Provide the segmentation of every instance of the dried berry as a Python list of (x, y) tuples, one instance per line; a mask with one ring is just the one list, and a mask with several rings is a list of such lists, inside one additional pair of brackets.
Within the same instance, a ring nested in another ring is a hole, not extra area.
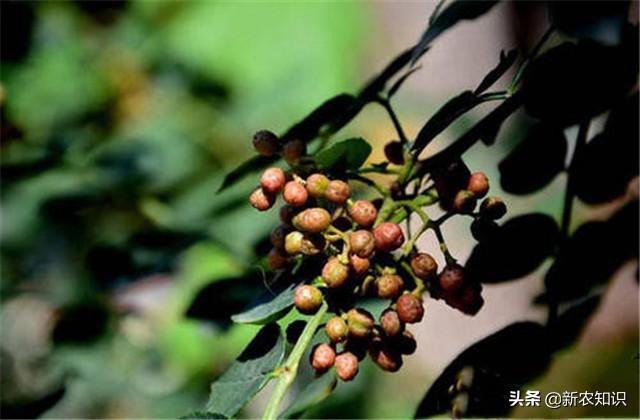
[(321, 233), (328, 227), (331, 222), (331, 216), (328, 211), (322, 208), (317, 207), (313, 208), (307, 209), (297, 214), (292, 220), (293, 226), (302, 231), (310, 233)]
[(370, 231), (364, 230), (359, 230), (352, 233), (349, 238), (350, 250), (352, 253), (362, 258), (367, 258), (371, 257), (375, 249), (375, 240), (374, 236)]
[(369, 354), (373, 362), (383, 370), (389, 372), (395, 372), (399, 370), (403, 363), (401, 353), (389, 345), (382, 340), (376, 340), (377, 342), (372, 343)]
[(350, 195), (350, 189), (349, 185), (345, 182), (340, 180), (331, 180), (325, 192), (325, 197), (329, 202), (340, 205), (344, 204), (348, 199)]
[(407, 355), (413, 354), (417, 348), (417, 344), (415, 339), (412, 333), (405, 329), (401, 334), (394, 338), (393, 342), (393, 346), (402, 354)]
[(328, 344), (323, 343), (316, 346), (313, 350), (311, 356), (311, 364), (317, 373), (322, 373), (333, 367), (336, 360), (336, 354), (334, 349)]
[(376, 249), (383, 252), (390, 252), (400, 247), (404, 241), (404, 235), (399, 225), (392, 222), (384, 222), (377, 226), (373, 231)]
[(288, 164), (292, 165), (296, 164), (301, 157), (306, 154), (306, 145), (303, 141), (299, 140), (291, 140), (284, 144), (282, 151), (282, 155), (285, 160)]
[(306, 181), (306, 188), (310, 196), (315, 198), (319, 198), (323, 197), (328, 187), (330, 180), (323, 174), (316, 173), (309, 176)]
[(359, 277), (367, 273), (370, 267), (370, 260), (366, 258), (362, 258), (352, 254), (349, 258), (351, 268), (354, 274)]
[(283, 254), (281, 250), (276, 248), (272, 248), (267, 256), (267, 261), (269, 266), (272, 270), (276, 270), (281, 269), (285, 267), (287, 263), (287, 256)]
[(271, 231), (270, 238), (271, 244), (276, 248), (283, 250), (285, 249), (285, 239), (287, 234), (291, 232), (291, 228), (288, 225), (282, 224), (277, 226)]
[(277, 136), (273, 133), (267, 130), (260, 130), (254, 134), (252, 142), (254, 147), (257, 152), (263, 156), (273, 156), (279, 152), (279, 141)]
[(309, 285), (304, 285), (296, 287), (294, 298), (294, 304), (299, 311), (304, 314), (313, 314), (319, 309), (323, 301), (323, 296), (321, 291), (317, 287)]
[(358, 359), (353, 353), (349, 352), (343, 352), (336, 356), (335, 361), (336, 373), (339, 378), (344, 381), (351, 381), (357, 375), (359, 368), (359, 364)]
[(468, 214), (472, 213), (476, 206), (477, 200), (474, 194), (467, 190), (460, 190), (455, 196), (453, 200), (452, 206), (455, 211), (462, 214)]
[(477, 199), (484, 197), (488, 193), (489, 189), (489, 181), (487, 177), (484, 172), (473, 172), (469, 178), (467, 188)]
[(385, 157), (386, 157), (388, 161), (394, 164), (400, 165), (404, 164), (403, 147), (402, 143), (398, 141), (393, 141), (386, 144), (384, 148)]
[(331, 257), (323, 267), (322, 272), (322, 278), (329, 288), (336, 288), (341, 286), (345, 283), (348, 278), (349, 272), (349, 268), (345, 265), (340, 262), (337, 257)]
[(358, 308), (353, 308), (347, 312), (347, 322), (349, 329), (349, 335), (357, 339), (366, 338), (371, 334), (375, 321), (372, 315), (366, 310)]
[(260, 187), (251, 194), (249, 200), (251, 205), (255, 208), (260, 211), (265, 211), (272, 207), (275, 202), (275, 196), (265, 193)]
[(302, 206), (306, 203), (308, 196), (307, 191), (304, 186), (299, 183), (295, 181), (290, 181), (285, 184), (283, 195), (285, 201), (289, 204), (293, 206), (298, 207)]
[(421, 299), (411, 294), (403, 294), (396, 300), (396, 310), (400, 320), (406, 323), (416, 323), (422, 320), (424, 313), (423, 303)]
[(461, 289), (465, 283), (465, 275), (464, 268), (457, 264), (450, 264), (445, 267), (439, 276), (439, 285), (441, 289), (444, 293), (455, 293)]
[(427, 279), (436, 273), (438, 268), (437, 263), (434, 258), (430, 255), (426, 253), (418, 253), (412, 257), (411, 262), (411, 267), (413, 272), (418, 278), (423, 279)]
[(380, 318), (380, 325), (385, 334), (389, 337), (393, 337), (399, 335), (404, 329), (404, 324), (399, 318), (397, 312), (391, 309), (386, 309), (382, 314)]
[(285, 249), (287, 253), (291, 255), (295, 255), (301, 253), (302, 249), (302, 243), (304, 238), (304, 234), (298, 231), (294, 231), (287, 234), (285, 238)]
[(285, 174), (283, 170), (279, 168), (273, 167), (265, 170), (262, 175), (260, 180), (260, 184), (265, 193), (276, 194), (280, 193), (283, 189), (285, 185), (286, 179)]
[(327, 322), (325, 326), (325, 330), (326, 334), (332, 342), (337, 343), (341, 342), (345, 340), (348, 334), (349, 330), (346, 322), (342, 318), (338, 316), (334, 316)]
[(370, 201), (364, 200), (357, 200), (349, 209), (349, 214), (353, 221), (359, 225), (363, 227), (367, 228), (371, 227), (374, 223), (377, 217), (378, 212), (374, 205)]
[(377, 295), (382, 299), (394, 299), (399, 296), (402, 292), (404, 287), (404, 282), (400, 276), (395, 274), (384, 274), (376, 279), (376, 283)]
[(500, 198), (496, 197), (487, 197), (482, 203), (480, 207), (480, 212), (481, 216), (490, 219), (495, 220), (499, 219), (505, 215), (507, 211), (506, 205)]

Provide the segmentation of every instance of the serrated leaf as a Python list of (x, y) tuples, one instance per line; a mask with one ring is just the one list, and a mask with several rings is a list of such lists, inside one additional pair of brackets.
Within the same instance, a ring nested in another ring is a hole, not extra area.
[(284, 358), (285, 350), (285, 341), (280, 328), (277, 324), (269, 324), (262, 328), (237, 359), (231, 365), (211, 386), (210, 397), (206, 407), (207, 412), (217, 413), (229, 417), (233, 416), (270, 380), (272, 372), (277, 368)]
[(327, 398), (333, 391), (337, 383), (337, 379), (333, 371), (329, 371), (320, 377), (314, 379), (296, 395), (294, 401), (289, 405), (285, 411), (280, 414), (279, 418), (297, 418), (307, 410)]
[(227, 174), (224, 179), (217, 192), (219, 193), (234, 184), (247, 175), (262, 170), (278, 159), (278, 157), (267, 157), (258, 155), (249, 159)]
[(254, 324), (263, 324), (277, 320), (286, 314), (293, 305), (295, 285), (291, 284), (278, 294), (274, 296), (272, 291), (266, 292), (254, 302), (251, 308), (241, 313), (233, 315), (231, 318), (235, 323)]
[(323, 168), (330, 171), (334, 171), (356, 170), (363, 164), (371, 153), (372, 149), (368, 142), (361, 138), (352, 138), (334, 144), (328, 148), (318, 153), (315, 158), (316, 162)]
[(513, 64), (516, 60), (518, 56), (517, 50), (513, 49), (506, 54), (501, 50), (500, 56), (500, 60), (497, 66), (488, 73), (483, 79), (474, 92), (475, 94), (479, 94), (485, 91), (501, 78)]

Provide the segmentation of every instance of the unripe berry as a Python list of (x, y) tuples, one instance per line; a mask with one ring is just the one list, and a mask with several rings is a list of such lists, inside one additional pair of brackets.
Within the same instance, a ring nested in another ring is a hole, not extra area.
[(276, 248), (272, 248), (267, 256), (267, 261), (269, 266), (272, 270), (276, 270), (281, 269), (285, 267), (287, 263), (287, 257), (283, 254), (281, 250)]
[(384, 222), (377, 226), (373, 231), (376, 249), (383, 252), (390, 252), (400, 247), (404, 241), (404, 235), (399, 225), (392, 222)]
[(377, 217), (378, 212), (374, 205), (370, 201), (364, 200), (358, 200), (351, 206), (349, 210), (349, 214), (353, 221), (359, 225), (363, 227), (367, 228), (371, 227), (374, 223)]
[(352, 233), (349, 238), (350, 251), (354, 254), (362, 258), (369, 258), (373, 253), (375, 249), (375, 239), (373, 235), (370, 231), (364, 230), (359, 230)]
[(465, 275), (464, 268), (457, 264), (452, 264), (446, 266), (440, 274), (439, 277), (439, 285), (441, 289), (444, 293), (454, 293), (458, 292), (462, 288), (465, 283)]
[(401, 367), (403, 362), (400, 352), (396, 350), (383, 341), (379, 339), (372, 343), (369, 354), (373, 362), (384, 371), (391, 372), (397, 372)]
[(481, 198), (485, 196), (489, 190), (489, 181), (487, 177), (484, 172), (473, 172), (469, 178), (467, 188), (477, 199)]
[(394, 299), (399, 296), (402, 292), (404, 287), (404, 283), (401, 277), (395, 274), (384, 274), (376, 279), (376, 284), (377, 294), (379, 298), (384, 299)]
[(344, 381), (351, 381), (357, 374), (359, 369), (359, 365), (358, 358), (353, 354), (349, 352), (343, 352), (336, 356), (335, 361), (336, 373), (339, 378)]
[(329, 184), (325, 192), (325, 197), (329, 202), (340, 205), (344, 204), (348, 199), (350, 195), (350, 189), (349, 185), (345, 182), (340, 180), (332, 180)]
[(400, 353), (405, 355), (409, 355), (414, 353), (417, 347), (417, 343), (412, 333), (405, 329), (398, 337), (394, 338), (394, 347), (397, 348)]
[(291, 140), (284, 144), (282, 151), (282, 155), (286, 162), (292, 165), (297, 163), (300, 158), (306, 153), (306, 145), (303, 141), (299, 140)]
[(282, 224), (277, 226), (271, 231), (270, 238), (271, 244), (276, 248), (281, 250), (285, 249), (285, 240), (287, 233), (291, 232), (291, 228), (286, 225)]
[(406, 323), (416, 323), (422, 320), (424, 313), (423, 303), (421, 299), (411, 294), (403, 294), (396, 300), (396, 311), (400, 320)]
[(323, 343), (316, 346), (313, 351), (311, 355), (311, 364), (317, 373), (321, 373), (325, 372), (333, 366), (335, 362), (336, 358), (336, 354), (334, 349), (328, 344)]
[(438, 268), (437, 263), (434, 258), (430, 255), (426, 253), (418, 253), (412, 257), (411, 262), (411, 267), (413, 272), (418, 278), (423, 279), (427, 279), (436, 273)]
[(265, 169), (262, 175), (260, 180), (260, 184), (262, 188), (266, 193), (273, 194), (277, 194), (281, 192), (284, 187), (286, 180), (285, 174), (283, 170), (276, 167)]
[(349, 329), (349, 336), (359, 339), (368, 337), (372, 332), (375, 321), (372, 315), (366, 310), (357, 308), (353, 308), (347, 312), (347, 322)]
[(349, 257), (350, 265), (354, 274), (359, 277), (367, 273), (370, 267), (370, 260), (367, 258), (362, 258), (352, 254)]
[(507, 210), (505, 203), (501, 199), (497, 197), (487, 197), (482, 203), (480, 209), (481, 216), (494, 220), (500, 219), (502, 217), (506, 214)]
[(323, 174), (316, 173), (309, 176), (306, 181), (306, 188), (308, 192), (311, 197), (318, 198), (323, 197), (328, 187), (330, 180)]
[(404, 326), (403, 322), (399, 318), (397, 312), (391, 309), (386, 309), (382, 314), (380, 318), (380, 325), (385, 334), (389, 337), (393, 337), (398, 335), (404, 330)]
[(348, 334), (349, 330), (346, 322), (342, 318), (338, 316), (334, 316), (327, 322), (325, 326), (325, 330), (326, 334), (332, 342), (337, 343), (341, 342), (345, 340)]
[(296, 287), (294, 298), (294, 304), (299, 311), (304, 314), (314, 314), (319, 309), (322, 304), (323, 300), (322, 292), (317, 287), (309, 285), (304, 285)]
[(295, 255), (301, 253), (302, 247), (302, 243), (304, 238), (304, 234), (298, 231), (294, 231), (287, 234), (285, 238), (285, 249), (287, 253), (291, 255)]
[(283, 195), (285, 201), (289, 204), (295, 207), (299, 207), (304, 205), (306, 203), (308, 196), (307, 189), (299, 183), (295, 181), (290, 181), (285, 184)]
[(263, 156), (272, 156), (278, 153), (279, 149), (279, 144), (278, 137), (273, 133), (267, 130), (260, 130), (254, 134), (252, 142), (254, 147), (257, 152)]
[(331, 257), (323, 267), (322, 272), (322, 278), (329, 288), (336, 288), (341, 286), (345, 283), (348, 278), (349, 272), (349, 268), (345, 265), (340, 262), (337, 257)]
[(260, 187), (251, 194), (249, 200), (251, 205), (255, 208), (260, 211), (265, 211), (272, 207), (275, 201), (275, 196), (265, 193)]
[(331, 222), (331, 216), (328, 211), (319, 207), (307, 209), (297, 214), (292, 221), (294, 227), (308, 233), (321, 233), (328, 227)]
[(384, 148), (384, 152), (386, 157), (389, 162), (395, 164), (400, 165), (404, 164), (403, 147), (401, 142), (397, 141), (393, 141), (386, 144)]
[(475, 195), (471, 192), (467, 190), (460, 190), (455, 196), (453, 200), (452, 206), (455, 211), (462, 214), (468, 214), (472, 213), (475, 208), (477, 201)]

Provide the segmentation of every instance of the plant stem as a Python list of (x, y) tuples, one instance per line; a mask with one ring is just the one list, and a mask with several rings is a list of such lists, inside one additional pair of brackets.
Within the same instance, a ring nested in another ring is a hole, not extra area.
[(281, 404), (288, 390), (293, 383), (296, 377), (299, 364), (302, 357), (312, 341), (317, 329), (321, 323), (322, 319), (327, 312), (328, 306), (325, 300), (317, 313), (311, 317), (283, 366), (279, 368), (278, 376), (279, 380), (267, 406), (262, 419), (278, 419)]
[(408, 139), (405, 134), (401, 124), (390, 103), (388, 99), (379, 96), (376, 100), (379, 104), (383, 106), (389, 115), (398, 134), (400, 141), (404, 144), (408, 143)]

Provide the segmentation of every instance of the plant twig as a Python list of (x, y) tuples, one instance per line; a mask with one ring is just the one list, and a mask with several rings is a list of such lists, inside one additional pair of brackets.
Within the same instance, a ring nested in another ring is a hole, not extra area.
[(389, 115), (398, 134), (400, 141), (404, 144), (408, 143), (408, 139), (404, 132), (403, 128), (388, 99), (381, 97), (377, 97), (376, 102), (383, 106)]

